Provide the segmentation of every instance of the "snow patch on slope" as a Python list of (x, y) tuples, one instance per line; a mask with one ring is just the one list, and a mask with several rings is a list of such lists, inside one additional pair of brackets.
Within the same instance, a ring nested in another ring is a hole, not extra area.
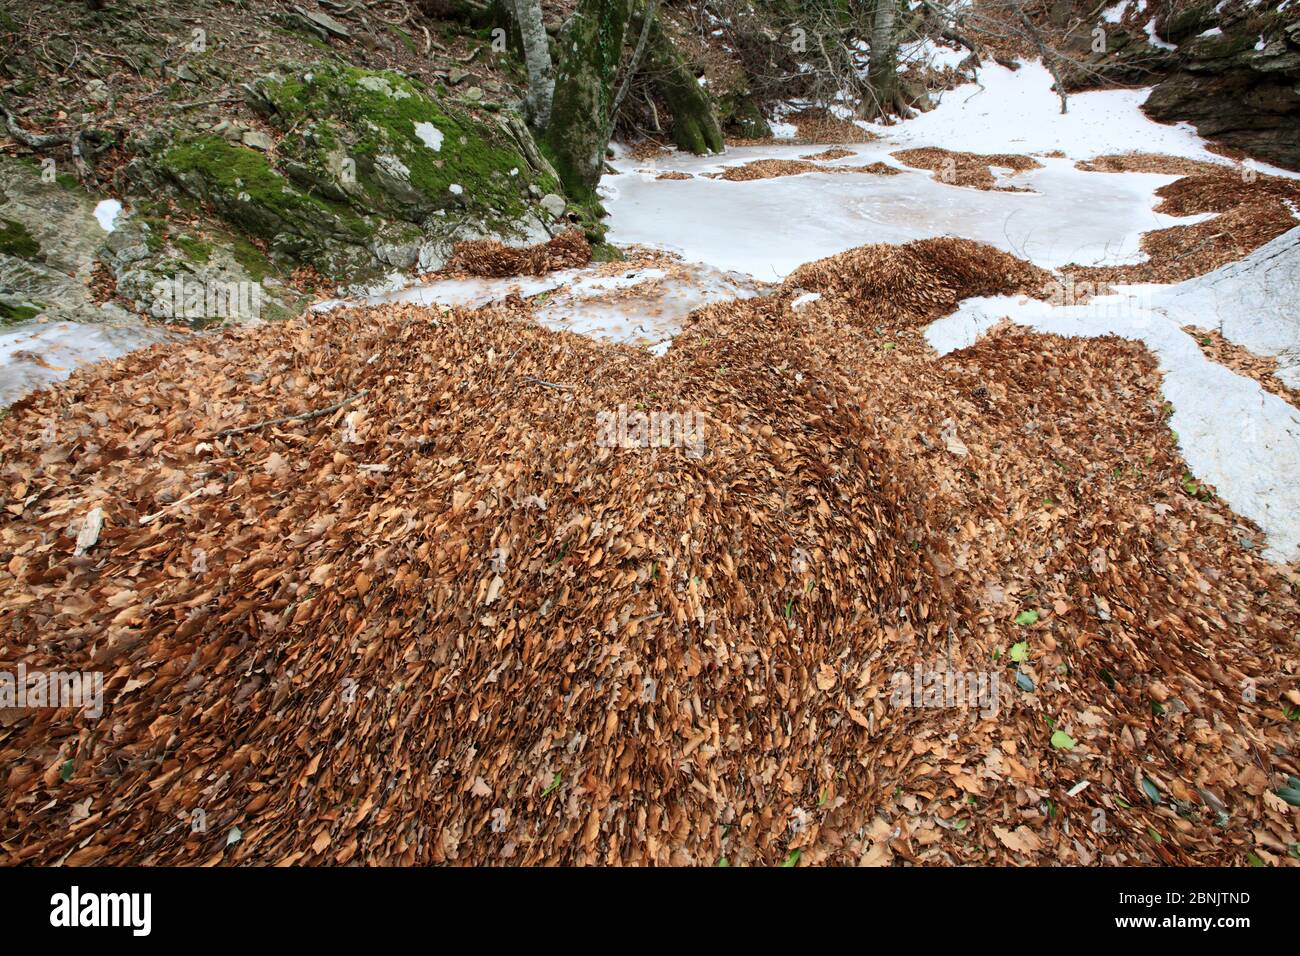
[(1043, 333), (1083, 337), (1114, 335), (1142, 341), (1156, 356), (1163, 376), (1162, 391), (1174, 409), (1170, 424), (1178, 436), (1180, 448), (1194, 477), (1209, 482), (1234, 511), (1256, 522), (1268, 537), (1267, 558), (1292, 562), (1300, 556), (1300, 411), (1256, 382), (1208, 359), (1182, 325), (1220, 327), (1225, 336), (1258, 353), (1278, 355), (1282, 379), (1293, 385), (1300, 377), (1300, 315), (1294, 305), (1300, 292), (1300, 227), (1266, 245), (1239, 262), (1174, 286), (1121, 286), (1115, 295), (1094, 298), (1087, 305), (1058, 307), (1031, 298), (1002, 296), (966, 300), (956, 312), (931, 324), (924, 334), (940, 354), (971, 346), (981, 334), (1004, 317)]
[(117, 325), (84, 324), (63, 321), (47, 323), (31, 322), (0, 332), (0, 406), (5, 406), (33, 391), (69, 377), (78, 366), (116, 358), (136, 349), (177, 338), (179, 334), (141, 323)]

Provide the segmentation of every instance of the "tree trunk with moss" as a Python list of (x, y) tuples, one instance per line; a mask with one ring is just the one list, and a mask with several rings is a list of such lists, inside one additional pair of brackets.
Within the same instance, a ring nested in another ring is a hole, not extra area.
[(545, 30), (540, 0), (513, 0), (513, 8), (520, 35), (528, 77), (528, 91), (525, 107), (529, 120), (535, 129), (545, 130), (549, 124), (555, 82), (547, 35)]
[(629, 14), (628, 0), (580, 0), (578, 8), (557, 45), (560, 53), (549, 127), (545, 135), (545, 144), (568, 195), (579, 202), (591, 201), (603, 169), (611, 105)]
[[(671, 39), (657, 20), (652, 24), (649, 36), (648, 67), (656, 89), (670, 109), (673, 117), (672, 134), (675, 145), (700, 156), (708, 152), (722, 152), (724, 145), (722, 130), (711, 98), (684, 61)], [(642, 19), (638, 15), (636, 25), (640, 29)]]

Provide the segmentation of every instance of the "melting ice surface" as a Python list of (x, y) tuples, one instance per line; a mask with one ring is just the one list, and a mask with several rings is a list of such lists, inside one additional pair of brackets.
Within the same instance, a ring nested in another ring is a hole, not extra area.
[(548, 327), (576, 332), (593, 337), (646, 347), (662, 355), (688, 315), (710, 302), (752, 297), (762, 292), (763, 286), (747, 276), (725, 272), (704, 264), (673, 263), (667, 268), (631, 267), (623, 270), (569, 269), (538, 277), (446, 279), (374, 295), (353, 303), (330, 300), (314, 307), (321, 312), (346, 304), (412, 303), (452, 307), (475, 308), (505, 299), (509, 295), (532, 300), (534, 318)]
[[(1099, 91), (1073, 95), (1063, 116), (1046, 71), (1039, 64), (1025, 64), (1017, 72), (993, 65), (979, 72), (980, 82), (948, 91), (937, 108), (898, 125), (867, 127), (882, 138), (871, 143), (846, 146), (855, 154), (824, 165), (857, 166), (880, 161), (903, 171), (895, 176), (820, 173), (738, 182), (707, 178), (708, 173), (760, 159), (794, 159), (822, 148), (786, 145), (737, 148), (721, 156), (696, 157), (677, 153), (648, 162), (622, 157), (612, 163), (618, 174), (604, 177), (599, 190), (610, 213), (610, 241), (664, 247), (687, 258), (770, 281), (782, 278), (801, 264), (871, 242), (897, 243), (950, 234), (983, 241), (1043, 266), (1125, 264), (1143, 260), (1138, 243), (1143, 232), (1196, 221), (1206, 217), (1178, 218), (1154, 213), (1154, 190), (1178, 177), (1157, 174), (1084, 172), (1073, 167), (1076, 160), (1125, 151), (1157, 152), (1221, 163), (1189, 126), (1156, 124), (1139, 112), (1146, 90)], [(889, 155), (896, 150), (929, 146), (969, 152), (1034, 154), (1044, 168), (999, 177), (1001, 182), (1030, 192), (984, 191), (938, 183), (929, 171), (911, 169)], [(691, 180), (658, 180), (665, 170), (693, 174)], [(1065, 157), (1042, 156), (1059, 150)]]
[(13, 327), (0, 333), (0, 406), (8, 405), (29, 392), (68, 377), (78, 365), (116, 358), (131, 351), (175, 337), (174, 333), (141, 323), (128, 325), (87, 324), (68, 322), (33, 323)]
[[(614, 163), (625, 174), (604, 179), (600, 190), (611, 215), (610, 241), (664, 247), (685, 257), (771, 281), (778, 281), (802, 264), (871, 242), (900, 243), (933, 236), (954, 235), (986, 242), (1046, 267), (1140, 262), (1139, 241), (1143, 232), (1189, 221), (1152, 212), (1154, 190), (1178, 177), (1150, 174), (1081, 173), (1069, 159), (1040, 158), (1045, 167), (1002, 180), (1033, 192), (986, 191), (950, 186), (933, 179), (930, 172), (908, 169), (887, 154), (899, 146), (874, 143), (850, 147), (855, 155), (825, 165), (861, 165), (880, 161), (905, 171), (895, 175), (812, 173), (778, 178), (735, 182), (706, 178), (705, 173), (759, 159), (793, 159), (816, 150), (805, 146), (749, 147), (730, 150), (725, 157), (669, 157), (655, 168), (629, 160)], [(696, 174), (692, 180), (657, 180), (657, 174), (668, 169)]]

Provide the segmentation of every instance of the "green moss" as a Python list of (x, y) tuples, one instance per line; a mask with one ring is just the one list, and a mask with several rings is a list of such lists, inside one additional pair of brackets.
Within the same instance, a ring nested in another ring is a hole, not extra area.
[(559, 46), (564, 52), (559, 64), (547, 141), (550, 147), (549, 157), (571, 198), (581, 201), (592, 199), (603, 168), (609, 110), (628, 18), (628, 5), (604, 0), (580, 0), (577, 12), (572, 18)]
[(38, 305), (10, 305), (0, 300), (0, 325), (10, 325), (26, 321), (39, 315), (44, 310)]
[(723, 126), (744, 138), (766, 138), (772, 135), (771, 128), (762, 112), (747, 92), (739, 91), (726, 95), (719, 103), (719, 115)]
[(0, 219), (0, 252), (19, 258), (31, 260), (38, 258), (40, 251), (40, 245), (21, 222), (7, 219)]
[[(494, 125), (476, 120), (468, 114), (439, 102), (423, 87), (398, 73), (325, 65), (306, 72), (262, 82), (258, 89), (270, 105), (275, 121), (291, 133), (279, 144), (288, 158), (301, 164), (299, 175), (318, 176), (347, 159), (354, 161), (358, 189), (349, 189), (335, 171), (335, 187), (350, 192), (349, 198), (372, 210), (401, 215), (415, 222), (436, 209), (476, 208), (490, 218), (509, 222), (525, 213), (523, 194), (530, 179), (528, 163)], [(442, 136), (440, 149), (432, 149), (416, 131), (421, 128), (430, 136), (429, 126)], [(407, 171), (392, 176), (394, 159)], [(401, 180), (408, 178), (412, 190), (405, 189)]]
[(419, 51), (411, 35), (401, 28), (394, 25), (390, 28), (398, 37), (410, 53), (415, 54)]
[(191, 261), (201, 263), (207, 263), (211, 257), (212, 249), (209, 244), (184, 234), (173, 237), (172, 242), (186, 254)]
[(272, 168), (264, 155), (256, 150), (231, 144), (219, 137), (205, 136), (177, 144), (164, 155), (163, 165), (178, 181), (218, 207), (226, 218), (250, 234), (273, 240), (287, 232), (297, 236), (309, 245), (318, 245), (321, 238), (331, 235), (357, 242), (365, 240), (373, 231), (368, 223), (343, 204), (329, 201), (300, 190)]
[(230, 248), (232, 256), (253, 280), (260, 281), (268, 276), (277, 273), (275, 269), (267, 255), (246, 239), (238, 236), (232, 243)]
[(666, 101), (673, 117), (672, 136), (679, 148), (700, 155), (710, 152), (721, 152), (724, 146), (722, 132), (709, 94), (700, 84), (657, 19), (652, 24), (650, 39), (650, 62), (655, 78), (655, 85)]

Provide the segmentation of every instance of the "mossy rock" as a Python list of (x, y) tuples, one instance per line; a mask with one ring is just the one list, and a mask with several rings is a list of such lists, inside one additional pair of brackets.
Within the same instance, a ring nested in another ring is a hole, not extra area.
[(247, 235), (268, 240), (273, 251), (293, 260), (318, 263), (330, 272), (346, 274), (365, 269), (370, 258), (367, 246), (377, 227), (345, 203), (328, 200), (299, 188), (270, 166), (266, 156), (254, 149), (232, 144), (217, 136), (199, 136), (178, 142), (163, 154), (160, 166), (186, 192), (213, 207), (227, 221)]
[(723, 127), (739, 137), (753, 139), (767, 138), (772, 136), (772, 130), (762, 111), (746, 92), (737, 92), (721, 97), (719, 101), (719, 117)]
[(433, 214), (473, 219), (490, 229), (507, 234), (520, 231), (519, 224), (529, 216), (528, 186), (535, 183), (543, 193), (559, 189), (551, 177), (535, 172), (498, 125), (446, 104), (417, 82), (393, 71), (375, 71), (325, 64), (262, 78), (252, 89), (249, 101), (286, 134), (277, 146), (285, 173), (301, 187), (369, 212), (420, 224)]
[(0, 326), (14, 325), (31, 319), (41, 314), (44, 309), (38, 304), (13, 302), (0, 300)]
[[(134, 183), (143, 190), (172, 183), (183, 196), (214, 211), (239, 234), (257, 243), (256, 256), (274, 263), (310, 263), (326, 276), (352, 283), (369, 281), (398, 268), (437, 269), (458, 239), (487, 237), (532, 243), (548, 236), (535, 196), (562, 192), (558, 179), (539, 157), (525, 127), (522, 141), (505, 115), (485, 120), (443, 102), (416, 81), (391, 71), (373, 71), (335, 64), (308, 66), (290, 64), (244, 88), (249, 101), (283, 135), (267, 153), (208, 133), (157, 134), (138, 151), (145, 159), (131, 169)], [(176, 247), (192, 261), (202, 262), (203, 247), (182, 241)]]
[(31, 234), (23, 223), (12, 220), (0, 218), (0, 253), (9, 255), (24, 259), (35, 260), (40, 257), (40, 246), (38, 242)]

